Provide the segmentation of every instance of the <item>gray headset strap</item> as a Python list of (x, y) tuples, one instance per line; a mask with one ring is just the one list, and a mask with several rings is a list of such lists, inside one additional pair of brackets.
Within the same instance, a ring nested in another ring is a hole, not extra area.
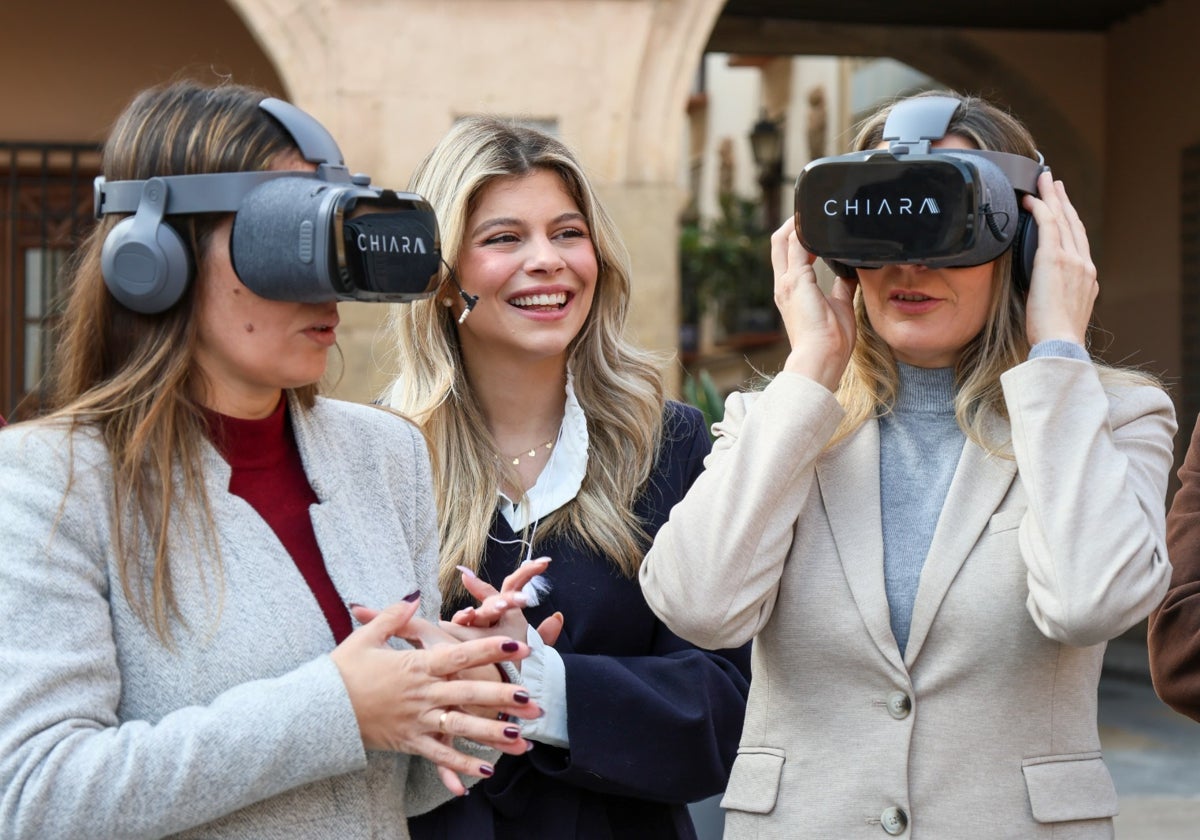
[[(953, 149), (955, 155), (969, 155), (984, 158), (990, 161), (1000, 169), (1016, 191), (1037, 195), (1037, 177), (1049, 168), (1045, 166), (1043, 156), (1038, 152), (1038, 159), (1034, 160), (1023, 155), (974, 149)], [(933, 153), (938, 153), (936, 148)]]
[[(896, 104), (889, 113), (883, 129), (883, 140), (889, 142), (889, 152), (895, 156), (910, 154), (936, 154), (938, 150), (931, 148), (931, 142), (945, 137), (948, 126), (961, 101), (957, 98), (944, 96), (928, 96), (909, 99)], [(1015, 190), (1036, 195), (1036, 179), (1046, 168), (1040, 151), (1036, 161), (1023, 155), (992, 151), (954, 149), (954, 153), (976, 155), (987, 159), (1000, 168)]]
[(306, 161), (319, 164), (344, 165), (344, 158), (335, 140), (319, 121), (289, 102), (275, 98), (266, 98), (259, 103), (259, 107), (277, 120), (292, 138)]
[[(263, 183), (281, 177), (307, 177), (317, 179), (315, 174), (291, 170), (270, 170), (251, 172), (197, 174), (160, 177), (154, 180), (162, 182), (167, 189), (164, 215), (172, 215), (209, 212), (236, 212), (243, 198), (253, 189)], [(108, 182), (100, 175), (94, 181), (94, 210), (96, 218), (106, 214), (135, 212), (139, 206), (146, 181), (134, 180)]]
[(931, 141), (943, 138), (952, 116), (961, 103), (957, 98), (941, 96), (911, 98), (896, 104), (890, 111), (884, 126), (882, 139), (889, 143), (889, 150), (893, 155), (910, 153), (928, 154)]
[[(276, 120), (291, 137), (305, 160), (319, 165), (315, 174), (298, 171), (264, 171), (166, 176), (159, 179), (168, 187), (164, 215), (173, 215), (210, 212), (237, 212), (244, 196), (261, 184), (278, 177), (311, 177), (331, 183), (355, 183), (363, 186), (370, 181), (364, 176), (351, 177), (344, 164), (342, 153), (333, 137), (315, 118), (288, 102), (274, 98), (266, 98), (259, 103), (260, 108)], [(93, 208), (96, 219), (106, 214), (136, 212), (143, 193), (144, 181), (136, 180), (108, 182), (101, 176), (95, 179)]]

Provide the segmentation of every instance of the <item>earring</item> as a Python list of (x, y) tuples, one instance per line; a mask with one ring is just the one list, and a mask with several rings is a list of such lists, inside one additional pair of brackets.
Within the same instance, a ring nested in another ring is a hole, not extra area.
[(441, 299), (441, 304), (446, 308), (450, 308), (454, 305), (454, 301), (452, 297), (447, 296)]

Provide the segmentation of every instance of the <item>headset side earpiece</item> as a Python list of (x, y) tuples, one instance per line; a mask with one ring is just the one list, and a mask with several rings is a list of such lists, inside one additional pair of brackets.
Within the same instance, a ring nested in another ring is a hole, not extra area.
[(1030, 287), (1032, 268), (1038, 241), (1038, 230), (1036, 222), (1028, 211), (1021, 209), (1019, 213), (1012, 251), (1012, 280), (1020, 292), (1027, 293)]
[(116, 300), (131, 310), (144, 314), (156, 314), (169, 309), (182, 297), (191, 279), (192, 265), (187, 247), (177, 232), (164, 221), (168, 197), (168, 187), (162, 178), (151, 178), (145, 182), (135, 215), (122, 221), (108, 234), (102, 247), (101, 262), (102, 273), (107, 287)]

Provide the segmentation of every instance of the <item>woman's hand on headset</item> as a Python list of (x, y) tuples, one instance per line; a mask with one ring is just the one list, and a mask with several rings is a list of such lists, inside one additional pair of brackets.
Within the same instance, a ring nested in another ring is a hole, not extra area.
[(1038, 242), (1033, 263), (1030, 287), (1026, 302), (1026, 332), (1031, 345), (1051, 339), (1067, 340), (1083, 345), (1098, 291), (1097, 272), (1091, 257), (1088, 237), (1078, 214), (1069, 199), (1062, 181), (1055, 181), (1049, 172), (1043, 172), (1038, 179), (1039, 197), (1025, 196), (1022, 203), (1038, 224)]
[(836, 277), (828, 295), (819, 286), (813, 264), (816, 258), (802, 247), (795, 231), (795, 218), (790, 216), (771, 237), (771, 258), (775, 276), (774, 296), (792, 348), (783, 369), (807, 376), (832, 391), (836, 389), (849, 360), (856, 339), (856, 327), (853, 303), (856, 281)]

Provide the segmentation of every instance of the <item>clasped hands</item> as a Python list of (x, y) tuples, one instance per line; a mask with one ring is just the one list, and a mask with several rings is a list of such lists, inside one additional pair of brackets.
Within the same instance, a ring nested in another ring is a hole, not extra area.
[[(450, 622), (430, 622), (417, 616), (419, 592), (381, 611), (355, 605), (351, 612), (362, 625), (330, 654), (345, 683), (366, 749), (402, 752), (423, 756), (438, 766), (439, 779), (456, 796), (467, 793), (459, 775), (489, 777), (495, 769), (481, 758), (454, 749), (453, 737), (461, 737), (505, 753), (521, 754), (532, 748), (511, 718), (539, 718), (543, 711), (522, 687), (503, 681), (497, 662), (519, 663), (532, 652), (524, 641), (528, 626), (519, 608), (525, 605), (520, 590), (549, 564), (548, 557), (525, 564), (505, 580), (499, 591), (472, 574), (464, 575), (464, 584), (481, 605), (461, 612)], [(551, 645), (562, 628), (562, 615), (557, 613), (539, 625), (539, 636)], [(392, 636), (406, 639), (416, 650), (396, 650), (387, 643)]]

